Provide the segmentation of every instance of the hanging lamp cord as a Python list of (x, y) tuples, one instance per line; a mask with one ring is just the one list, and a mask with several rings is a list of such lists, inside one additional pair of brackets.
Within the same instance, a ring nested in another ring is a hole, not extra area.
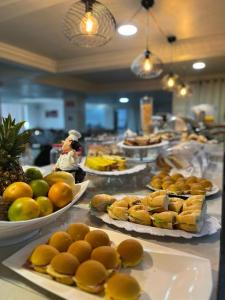
[(149, 10), (150, 15), (152, 19), (158, 30), (164, 38), (167, 38), (167, 36), (163, 29), (161, 27), (157, 19), (153, 13), (152, 10)]

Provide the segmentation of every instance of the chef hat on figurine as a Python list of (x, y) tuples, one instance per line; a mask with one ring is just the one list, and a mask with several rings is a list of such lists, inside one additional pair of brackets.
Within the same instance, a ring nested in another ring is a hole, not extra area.
[(68, 139), (70, 139), (74, 141), (78, 141), (79, 138), (81, 138), (81, 134), (77, 131), (75, 130), (71, 130), (67, 133), (69, 133)]

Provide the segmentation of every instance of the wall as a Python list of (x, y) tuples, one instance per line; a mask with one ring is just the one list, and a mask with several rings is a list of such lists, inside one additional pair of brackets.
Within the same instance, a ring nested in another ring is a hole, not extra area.
[[(111, 111), (114, 111), (119, 108), (126, 108), (128, 111), (128, 128), (134, 131), (139, 131), (140, 115), (139, 110), (140, 100), (143, 96), (147, 95), (153, 97), (154, 103), (154, 114), (161, 112), (172, 113), (172, 94), (165, 91), (154, 91), (148, 92), (134, 93), (128, 93), (108, 95), (98, 96), (90, 96), (85, 99), (86, 103), (97, 104), (101, 104), (106, 105), (111, 108)], [(127, 97), (131, 100), (125, 104), (120, 103), (119, 100), (120, 97)], [(111, 119), (111, 113), (110, 116), (110, 122), (112, 122)]]

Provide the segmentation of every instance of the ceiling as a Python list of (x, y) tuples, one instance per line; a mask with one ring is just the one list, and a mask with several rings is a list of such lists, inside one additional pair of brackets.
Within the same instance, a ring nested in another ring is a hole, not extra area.
[[(143, 8), (132, 21), (138, 28), (138, 32), (135, 36), (127, 38), (121, 37), (116, 32), (113, 39), (106, 46), (98, 48), (85, 49), (72, 46), (63, 35), (62, 24), (63, 17), (69, 8), (75, 1), (67, 0), (51, 0), (47, 1), (33, 0), (0, 0), (0, 60), (30, 67), (36, 71), (30, 71), (31, 79), (38, 77), (38, 82), (61, 87), (75, 89), (82, 91), (93, 88), (93, 84), (102, 85), (117, 84), (123, 81), (131, 82), (141, 82), (131, 74), (129, 67), (133, 59), (144, 49), (145, 41), (145, 12)], [(176, 34), (178, 40), (174, 47), (173, 53), (174, 67), (177, 71), (188, 76), (202, 76), (225, 73), (225, 20), (224, 16), (225, 6), (225, 0), (190, 0), (186, 1), (176, 0), (155, 0), (155, 5), (151, 10), (163, 32), (163, 35), (151, 17), (149, 26), (150, 36), (150, 49), (162, 59), (165, 64), (166, 71), (171, 60), (171, 47), (166, 40), (166, 35)], [(99, 0), (110, 9), (119, 24), (123, 23), (130, 19), (140, 7), (140, 0)], [(207, 68), (203, 71), (196, 73), (191, 67), (192, 62), (201, 59), (207, 63)], [(0, 64), (0, 81), (8, 75), (2, 73)], [(19, 69), (17, 76), (23, 76), (23, 70)], [(145, 84), (139, 83), (140, 86)], [(46, 71), (41, 72), (36, 70)]]

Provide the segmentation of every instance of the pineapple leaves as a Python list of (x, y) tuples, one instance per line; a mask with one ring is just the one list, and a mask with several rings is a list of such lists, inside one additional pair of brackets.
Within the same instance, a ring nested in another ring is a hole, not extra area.
[(10, 162), (17, 160), (21, 154), (25, 149), (26, 145), (29, 141), (31, 135), (31, 131), (25, 130), (27, 131), (20, 132), (25, 122), (21, 122), (17, 123), (15, 119), (12, 119), (11, 115), (9, 113), (8, 117), (2, 119), (2, 124), (0, 124), (0, 165), (4, 165)]

